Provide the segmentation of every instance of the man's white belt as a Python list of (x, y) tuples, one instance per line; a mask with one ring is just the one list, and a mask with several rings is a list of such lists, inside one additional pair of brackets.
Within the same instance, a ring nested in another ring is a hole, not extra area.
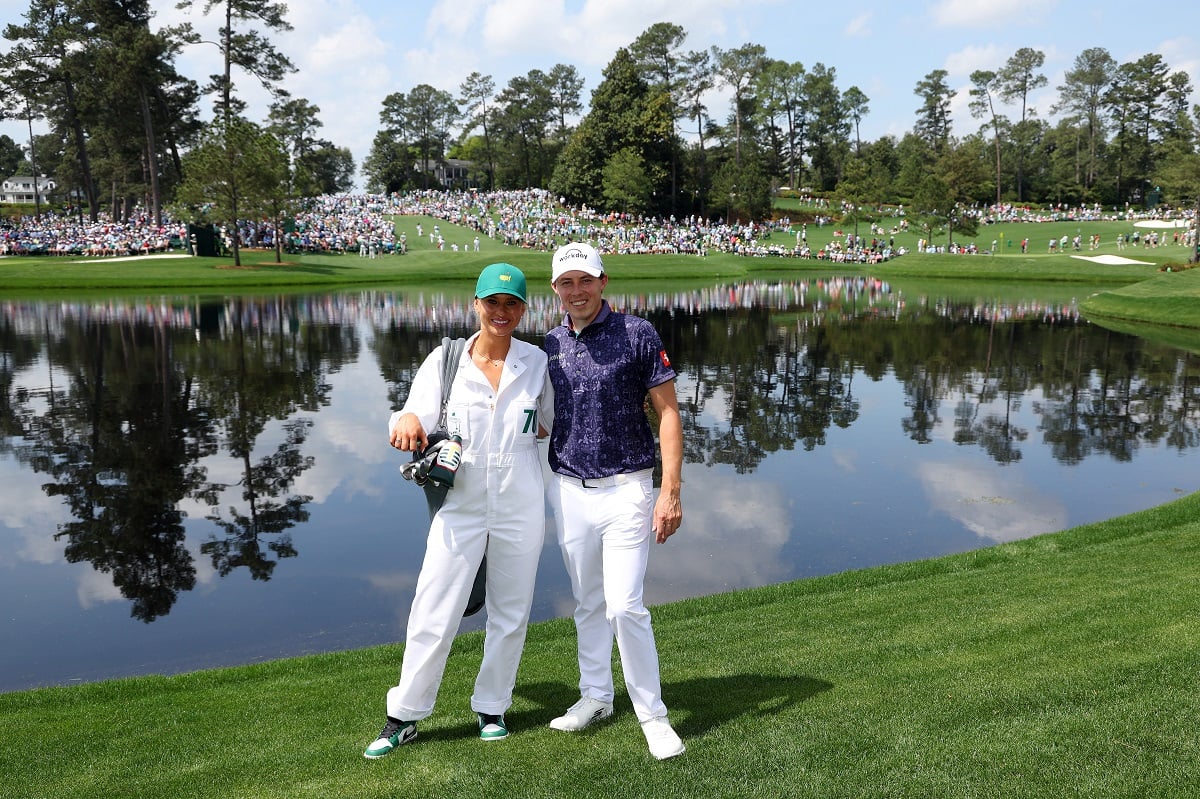
[(580, 478), (556, 472), (557, 477), (563, 481), (586, 488), (606, 488), (640, 481), (652, 476), (654, 469), (646, 469), (635, 472), (618, 474), (599, 478)]

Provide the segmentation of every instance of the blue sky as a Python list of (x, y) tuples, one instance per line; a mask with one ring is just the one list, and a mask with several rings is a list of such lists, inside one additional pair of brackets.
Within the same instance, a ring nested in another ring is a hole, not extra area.
[[(293, 32), (277, 37), (278, 44), (300, 69), (285, 84), (294, 97), (302, 97), (321, 108), (322, 136), (349, 150), (361, 162), (379, 125), (378, 113), (384, 96), (425, 83), (456, 94), (464, 78), (473, 71), (492, 76), (499, 90), (513, 77), (561, 63), (575, 66), (585, 81), (583, 96), (587, 102), (618, 47), (626, 46), (654, 22), (666, 21), (681, 25), (688, 35), (684, 50), (737, 47), (747, 43), (762, 44), (770, 57), (811, 67), (818, 62), (835, 69), (840, 90), (856, 85), (869, 97), (869, 111), (860, 128), (864, 140), (910, 131), (919, 102), (913, 88), (930, 70), (947, 69), (949, 86), (959, 91), (951, 106), (955, 135), (964, 135), (980, 127), (967, 111), (969, 76), (975, 69), (997, 69), (1021, 46), (1043, 51), (1048, 86), (1030, 98), (1039, 115), (1048, 118), (1057, 87), (1079, 53), (1090, 47), (1105, 47), (1119, 63), (1153, 52), (1162, 55), (1172, 71), (1186, 71), (1194, 86), (1200, 82), (1200, 5), (1170, 0), (1149, 5), (1111, 0), (911, 0), (904, 2), (807, 3), (794, 0), (376, 0), (297, 0), (287, 3)], [(177, 62), (181, 72), (201, 82), (220, 69), (216, 47), (200, 45), (188, 49)], [(203, 32), (216, 30), (218, 16), (200, 16), (201, 0), (189, 14), (175, 9), (173, 0), (152, 0), (155, 27), (189, 19)], [(250, 118), (263, 120), (270, 98), (242, 75), (238, 93), (251, 104)], [(29, 0), (0, 0), (0, 22), (18, 22)], [(716, 89), (708, 101), (710, 112), (720, 120), (728, 114), (728, 91)], [(24, 123), (1, 121), (0, 130), (22, 143), (28, 138)]]

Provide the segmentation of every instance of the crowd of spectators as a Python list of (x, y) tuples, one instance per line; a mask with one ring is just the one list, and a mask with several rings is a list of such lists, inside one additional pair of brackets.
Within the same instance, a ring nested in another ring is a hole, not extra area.
[[(788, 218), (758, 222), (729, 222), (690, 215), (682, 218), (598, 211), (587, 206), (570, 207), (542, 189), (514, 191), (417, 191), (387, 196), (358, 194), (331, 195), (313, 199), (279, 232), (269, 221), (242, 221), (235, 230), (240, 247), (274, 248), (278, 236), (283, 249), (295, 253), (354, 254), (369, 257), (406, 252), (408, 234), (396, 232), (395, 216), (428, 216), (468, 230), (472, 237), (484, 236), (514, 247), (550, 252), (568, 240), (589, 240), (604, 254), (679, 254), (703, 256), (716, 252), (751, 257), (792, 257), (878, 262), (896, 254), (880, 240), (846, 238), (845, 243), (812, 251)], [(171, 222), (156, 226), (140, 215), (118, 224), (104, 216), (95, 224), (81, 223), (48, 212), (38, 220), (28, 217), (0, 232), (0, 255), (46, 254), (60, 256), (134, 255), (191, 248), (186, 224)], [(460, 250), (460, 241), (448, 243), (439, 227), (428, 232), (430, 242), (440, 249)], [(232, 231), (220, 226), (216, 234), (225, 252), (232, 248)], [(475, 241), (462, 241), (461, 249), (478, 249)]]
[[(409, 247), (405, 225), (396, 223), (396, 216), (430, 217), (449, 223), (445, 234), (437, 224), (428, 232), (418, 226), (416, 236), (426, 236), (437, 249), (477, 249), (480, 235), (514, 247), (550, 252), (569, 240), (588, 240), (604, 254), (665, 254), (705, 256), (717, 252), (749, 257), (791, 257), (839, 262), (880, 263), (907, 252), (895, 243), (896, 235), (909, 231), (903, 206), (875, 209), (877, 218), (893, 217), (887, 225), (871, 221), (868, 236), (838, 230), (810, 246), (807, 223), (794, 224), (790, 218), (745, 222), (688, 216), (659, 216), (601, 211), (585, 206), (570, 206), (544, 189), (483, 192), (430, 190), (387, 195), (351, 194), (329, 195), (309, 200), (280, 232), (268, 221), (241, 221), (235, 230), (241, 247), (273, 248), (277, 240), (290, 253), (355, 254), (364, 257), (405, 253)], [(96, 224), (47, 212), (38, 218), (24, 217), (18, 224), (0, 227), (0, 255), (40, 254), (77, 257), (149, 254), (174, 250), (192, 251), (187, 224), (171, 221), (155, 224), (146, 213), (138, 213), (120, 223), (102, 216)], [(1073, 220), (1081, 221), (1149, 218), (1128, 209), (1105, 211), (1099, 205), (1037, 209), (1008, 203), (962, 209), (982, 225)], [(829, 201), (810, 197), (817, 214), (806, 217), (818, 228), (832, 223)], [(235, 232), (219, 227), (217, 240), (228, 250)], [(981, 252), (974, 244), (958, 245), (954, 252)], [(944, 251), (922, 240), (918, 250)], [(446, 241), (465, 229), (465, 241)], [(843, 205), (842, 213), (856, 211)]]
[(1104, 221), (1123, 221), (1134, 222), (1146, 220), (1172, 221), (1178, 219), (1189, 219), (1194, 214), (1194, 210), (1177, 210), (1168, 208), (1138, 209), (1126, 204), (1123, 208), (1115, 207), (1106, 209), (1098, 203), (1079, 205), (1059, 204), (1042, 209), (1008, 203), (964, 208), (964, 214), (976, 217), (983, 224), (1032, 223), (1070, 221), (1081, 222)]
[[(307, 201), (305, 210), (294, 217), (294, 228), (283, 233), (283, 248), (288, 252), (337, 254), (356, 253), (362, 256), (373, 257), (382, 254), (394, 254), (400, 250), (401, 244), (396, 235), (390, 203), (382, 196), (361, 195), (327, 195)], [(275, 230), (269, 225), (259, 225), (254, 229), (258, 236), (243, 237), (257, 246), (274, 247)]]
[(62, 257), (86, 257), (127, 256), (166, 252), (175, 249), (182, 249), (186, 240), (186, 225), (167, 222), (158, 225), (146, 214), (135, 214), (125, 221), (117, 223), (104, 215), (95, 223), (73, 217), (47, 212), (36, 218), (32, 216), (23, 217), (17, 225), (0, 226), (0, 255), (46, 255)]
[[(874, 263), (893, 257), (901, 252), (883, 238), (848, 237), (837, 247), (808, 248), (807, 240), (789, 217), (747, 222), (706, 219), (697, 215), (674, 217), (600, 211), (587, 206), (571, 207), (544, 190), (494, 192), (446, 191), (412, 192), (389, 198), (395, 213), (430, 216), (460, 225), (513, 246), (550, 252), (570, 240), (588, 240), (603, 254), (666, 254), (706, 256), (711, 253), (726, 253), (749, 257), (798, 257)], [(817, 224), (826, 224), (829, 218), (819, 217)]]

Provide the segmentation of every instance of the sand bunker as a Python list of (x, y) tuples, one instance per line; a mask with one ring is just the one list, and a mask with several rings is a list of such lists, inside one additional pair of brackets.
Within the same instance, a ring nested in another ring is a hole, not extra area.
[(1077, 259), (1088, 261), (1093, 263), (1111, 265), (1153, 265), (1152, 262), (1139, 261), (1114, 255), (1084, 256), (1078, 255), (1071, 256)]
[(184, 258), (193, 257), (185, 253), (164, 253), (162, 254), (156, 254), (116, 257), (100, 256), (84, 259), (74, 260), (73, 263), (92, 263), (99, 262), (108, 263), (126, 261), (143, 260)]
[(1155, 220), (1142, 220), (1134, 223), (1134, 226), (1140, 228), (1186, 228), (1190, 223), (1186, 220)]

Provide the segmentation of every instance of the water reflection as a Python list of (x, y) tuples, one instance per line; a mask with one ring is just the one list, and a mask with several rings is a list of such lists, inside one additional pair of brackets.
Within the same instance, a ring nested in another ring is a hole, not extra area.
[[(0, 689), (148, 671), (171, 671), (395, 640), (400, 636), (423, 544), (421, 494), (401, 488), (381, 429), (425, 355), (445, 335), (475, 328), (468, 294), (420, 290), (254, 298), (162, 298), (134, 301), (0, 303), (0, 567), (7, 573), (0, 599), (15, 610), (7, 631), (14, 659), (0, 670)], [(968, 549), (1147, 507), (1195, 486), (1181, 483), (1200, 441), (1195, 355), (1087, 325), (1068, 296), (991, 300), (896, 287), (881, 277), (828, 278), (610, 295), (614, 305), (650, 318), (662, 333), (677, 371), (684, 428), (686, 537), (652, 559), (648, 598), (655, 602)], [(542, 561), (535, 618), (566, 615), (571, 601), (553, 544)], [(533, 297), (522, 334), (534, 341), (561, 317), (552, 295)], [(92, 669), (47, 667), (81, 652)], [(153, 625), (141, 633), (128, 629), (128, 616)], [(163, 619), (179, 606), (185, 615), (174, 625)], [(1114, 470), (1137, 461), (1138, 473)]]

